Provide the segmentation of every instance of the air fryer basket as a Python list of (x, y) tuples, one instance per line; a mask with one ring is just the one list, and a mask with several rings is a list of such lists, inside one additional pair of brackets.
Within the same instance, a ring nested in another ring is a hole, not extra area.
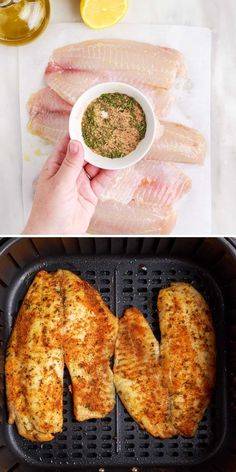
[[(160, 288), (167, 285), (173, 280), (187, 280), (203, 293), (213, 311), (218, 343), (218, 371), (216, 391), (210, 406), (199, 427), (197, 435), (194, 439), (175, 438), (167, 441), (161, 441), (153, 438), (143, 431), (138, 426), (129, 416), (119, 401), (114, 411), (106, 419), (79, 423), (73, 419), (71, 399), (67, 387), (69, 380), (65, 373), (64, 410), (64, 431), (51, 444), (33, 444), (19, 437), (14, 427), (6, 426), (6, 408), (3, 404), (3, 424), (5, 445), (0, 450), (0, 471), (15, 470), (19, 472), (37, 470), (38, 466), (43, 470), (83, 470), (86, 466), (90, 469), (129, 470), (154, 470), (158, 467), (172, 466), (172, 470), (181, 465), (187, 470), (193, 465), (200, 471), (236, 471), (236, 457), (234, 452), (233, 431), (234, 425), (230, 423), (230, 433), (225, 448), (224, 446), (227, 427), (227, 408), (225, 342), (224, 331), (226, 321), (228, 329), (227, 343), (228, 363), (228, 376), (230, 383), (231, 423), (233, 423), (234, 406), (234, 350), (235, 346), (233, 322), (236, 311), (236, 253), (231, 241), (213, 238), (135, 238), (53, 238), (9, 240), (3, 248), (3, 253), (0, 259), (0, 295), (1, 323), (5, 330), (5, 342), (10, 332), (12, 323), (24, 295), (35, 273), (42, 268), (51, 271), (59, 267), (67, 268), (80, 275), (98, 288), (113, 311), (120, 316), (125, 308), (132, 305), (138, 306), (146, 315), (157, 336), (156, 296)], [(24, 465), (18, 467), (17, 461)]]

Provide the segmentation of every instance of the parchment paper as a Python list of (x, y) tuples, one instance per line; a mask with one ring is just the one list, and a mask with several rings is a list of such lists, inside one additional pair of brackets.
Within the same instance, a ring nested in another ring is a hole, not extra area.
[(208, 142), (208, 153), (204, 166), (198, 166), (187, 164), (179, 165), (192, 180), (193, 186), (191, 192), (180, 201), (177, 206), (178, 219), (173, 234), (178, 235), (211, 234), (211, 172), (210, 149), (210, 120), (211, 98), (211, 31), (205, 28), (181, 26), (119, 24), (112, 28), (101, 31), (93, 31), (82, 24), (68, 23), (50, 25), (38, 42), (19, 49), (19, 93), (21, 124), (23, 168), (22, 175), (22, 186), (25, 221), (27, 218), (31, 207), (33, 194), (32, 186), (52, 148), (37, 136), (32, 136), (27, 129), (28, 116), (26, 105), (29, 96), (45, 85), (43, 79), (44, 71), (53, 49), (69, 43), (90, 39), (109, 38), (116, 38), (137, 40), (179, 49), (185, 55), (189, 71), (189, 78), (185, 81), (177, 81), (173, 89), (176, 101), (171, 112), (167, 118), (168, 121), (176, 121), (197, 129), (202, 132)]

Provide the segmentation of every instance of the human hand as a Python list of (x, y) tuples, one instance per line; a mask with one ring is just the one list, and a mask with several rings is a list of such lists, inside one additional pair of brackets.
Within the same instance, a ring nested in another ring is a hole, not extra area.
[(70, 141), (67, 135), (56, 147), (48, 159), (43, 168), (38, 180), (31, 213), (23, 234), (83, 234), (86, 232), (93, 214), (99, 197), (109, 183), (115, 171), (102, 170), (84, 161), (84, 154), (82, 146), (78, 141)]

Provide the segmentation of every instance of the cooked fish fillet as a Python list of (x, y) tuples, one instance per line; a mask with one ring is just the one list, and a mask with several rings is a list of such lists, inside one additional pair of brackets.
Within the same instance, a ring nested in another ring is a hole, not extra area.
[(37, 274), (26, 295), (17, 318), (8, 344), (5, 370), (6, 374), (6, 392), (9, 414), (9, 424), (16, 424), (19, 434), (30, 441), (49, 441), (53, 439), (55, 434), (62, 431), (63, 417), (63, 373), (64, 365), (61, 335), (62, 315), (62, 303), (58, 281), (54, 276), (43, 271)]
[(157, 160), (195, 164), (203, 164), (204, 162), (207, 150), (207, 144), (205, 139), (199, 131), (176, 123), (166, 122), (160, 122), (164, 127), (164, 132), (160, 139), (155, 140), (150, 150), (144, 158), (148, 160)]
[(216, 350), (214, 329), (210, 309), (201, 295), (190, 284), (180, 282), (171, 284), (169, 288), (161, 290), (158, 297), (158, 307), (161, 335), (161, 347), (160, 345), (163, 373), (166, 387), (168, 388), (171, 400), (171, 419), (174, 425), (181, 435), (188, 437), (194, 436), (199, 423), (210, 400), (215, 381), (216, 363)]
[(113, 409), (115, 402), (115, 395), (112, 371), (110, 367), (110, 360), (114, 353), (118, 321), (110, 311), (102, 299), (99, 293), (94, 288), (71, 272), (63, 270), (58, 270), (57, 276), (61, 283), (64, 306), (64, 352), (65, 362), (71, 376), (74, 411), (74, 415), (78, 421), (82, 421), (92, 418), (101, 418), (105, 416)]
[(159, 118), (165, 118), (169, 111), (174, 100), (173, 95), (167, 90), (159, 87), (149, 86), (137, 79), (119, 71), (95, 72), (87, 70), (72, 70), (62, 69), (56, 66), (49, 64), (45, 73), (45, 80), (48, 86), (56, 92), (62, 98), (72, 105), (74, 104), (81, 94), (91, 87), (100, 83), (107, 82), (124, 82), (137, 88), (145, 94), (152, 104), (156, 113)]
[(54, 51), (48, 67), (59, 67), (63, 70), (85, 70), (98, 72), (115, 71), (124, 72), (127, 79), (135, 77), (137, 79), (147, 84), (169, 89), (177, 77), (182, 75), (186, 75), (186, 67), (184, 57), (179, 51), (172, 49), (134, 41), (111, 39), (103, 39), (99, 40), (91, 40), (65, 46)]
[(142, 204), (136, 205), (134, 202), (127, 205), (113, 200), (108, 200), (103, 202), (99, 201), (89, 226), (88, 232), (94, 234), (113, 234), (117, 235), (128, 234), (169, 234), (175, 226), (176, 220), (176, 215), (174, 209), (170, 207), (161, 208), (157, 206), (152, 208)]
[(155, 338), (150, 327), (141, 312), (135, 308), (129, 308), (119, 322), (118, 335), (116, 343), (114, 369), (114, 379), (116, 390), (128, 412), (141, 427), (145, 429), (154, 436), (162, 438), (168, 438), (173, 436), (176, 432), (170, 420), (170, 403), (168, 389), (164, 386), (162, 370), (159, 361), (159, 344)]

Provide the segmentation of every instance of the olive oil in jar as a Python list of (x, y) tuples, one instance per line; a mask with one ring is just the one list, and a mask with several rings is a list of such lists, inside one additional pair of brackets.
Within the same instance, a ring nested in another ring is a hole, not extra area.
[(47, 26), (50, 14), (50, 7), (49, 0), (0, 0), (0, 43), (11, 45), (21, 45), (29, 42), (38, 36), (44, 29)]

